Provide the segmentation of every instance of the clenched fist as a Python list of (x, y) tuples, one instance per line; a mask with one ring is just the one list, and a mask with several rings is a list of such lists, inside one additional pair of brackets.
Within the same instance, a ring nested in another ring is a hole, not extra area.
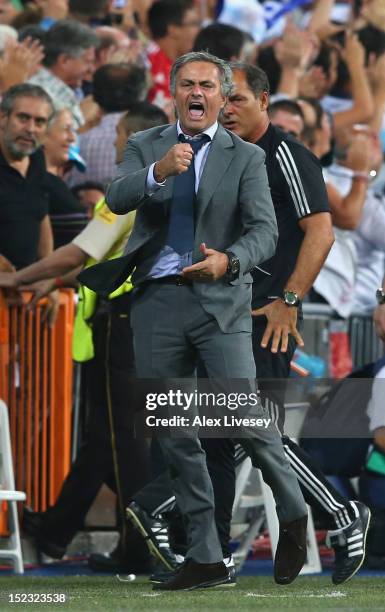
[(163, 182), (168, 176), (175, 176), (187, 171), (193, 160), (193, 151), (191, 146), (186, 143), (181, 143), (173, 146), (160, 161), (156, 162), (154, 169), (154, 178), (159, 183)]

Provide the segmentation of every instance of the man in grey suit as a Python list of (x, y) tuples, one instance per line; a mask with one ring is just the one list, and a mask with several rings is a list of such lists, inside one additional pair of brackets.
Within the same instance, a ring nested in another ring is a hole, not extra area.
[[(209, 377), (227, 393), (231, 388), (230, 379), (242, 379), (241, 390), (250, 394), (256, 389), (251, 337), (251, 269), (274, 254), (277, 237), (276, 222), (268, 185), (263, 153), (258, 147), (247, 143), (218, 125), (217, 119), (231, 89), (231, 70), (225, 62), (204, 52), (188, 54), (177, 59), (171, 72), (171, 89), (178, 118), (177, 124), (145, 131), (130, 137), (126, 147), (124, 159), (105, 197), (112, 211), (121, 215), (137, 209), (136, 222), (123, 257), (84, 271), (80, 281), (101, 293), (107, 294), (120, 284), (134, 269), (133, 283), (137, 287), (132, 306), (132, 320), (137, 374), (139, 378), (158, 378), (164, 381), (194, 379), (198, 356), (202, 360)], [(156, 587), (163, 590), (178, 590), (212, 586), (229, 582), (228, 573), (224, 565), (214, 519), (213, 493), (204, 455), (197, 434), (184, 437), (160, 437), (159, 441), (168, 464), (178, 505), (188, 524), (189, 547), (184, 566), (173, 579)], [(245, 437), (240, 441), (273, 490), (281, 525), (299, 521), (302, 537), (294, 561), (294, 572), (299, 572), (305, 560), (306, 507), (295, 476), (286, 459), (277, 429), (271, 427), (253, 431), (254, 445)], [(275, 569), (283, 574), (287, 572), (285, 552), (278, 546)], [(263, 417), (263, 408), (259, 405), (256, 412)]]

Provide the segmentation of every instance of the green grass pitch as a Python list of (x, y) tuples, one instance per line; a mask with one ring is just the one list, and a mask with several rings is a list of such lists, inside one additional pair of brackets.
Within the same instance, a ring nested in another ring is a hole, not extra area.
[[(313, 612), (320, 610), (355, 612), (385, 610), (385, 580), (381, 577), (357, 577), (345, 585), (333, 586), (329, 577), (300, 577), (292, 585), (285, 587), (275, 585), (271, 577), (240, 577), (235, 588), (203, 590), (171, 594), (154, 592), (148, 580), (140, 578), (130, 583), (119, 582), (114, 576), (102, 577), (87, 576), (75, 577), (50, 577), (0, 576), (0, 610), (20, 610), (48, 611), (64, 609), (90, 612), (95, 610), (116, 611), (124, 610), (131, 611), (142, 610), (167, 611), (172, 610), (184, 612), (194, 611), (209, 612), (228, 610), (236, 612), (240, 610), (276, 610), (295, 609)], [(34, 603), (28, 604), (10, 603), (10, 594), (18, 593), (65, 593), (67, 603)]]

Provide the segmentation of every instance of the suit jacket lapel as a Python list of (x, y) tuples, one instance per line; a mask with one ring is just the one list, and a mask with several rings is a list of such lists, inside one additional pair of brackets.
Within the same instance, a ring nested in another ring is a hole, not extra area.
[(200, 181), (197, 196), (197, 219), (202, 215), (218, 185), (225, 174), (228, 167), (234, 155), (234, 145), (231, 137), (222, 126), (219, 125), (211, 146)]
[[(178, 143), (176, 125), (174, 124), (169, 126), (161, 133), (159, 138), (152, 143), (154, 156), (154, 160), (159, 161), (167, 152), (172, 146)], [(166, 184), (161, 190), (161, 194), (163, 201), (171, 201), (173, 189), (174, 177), (167, 178)]]

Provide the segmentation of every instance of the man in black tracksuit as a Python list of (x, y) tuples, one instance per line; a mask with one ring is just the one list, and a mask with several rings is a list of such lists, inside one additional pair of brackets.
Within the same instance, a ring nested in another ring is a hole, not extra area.
[[(261, 69), (242, 63), (232, 65), (234, 88), (224, 112), (224, 126), (249, 142), (254, 142), (265, 151), (267, 172), (279, 230), (279, 238), (275, 256), (253, 271), (253, 347), (258, 381), (262, 394), (268, 397), (272, 415), (283, 433), (285, 379), (289, 377), (291, 360), (297, 345), (302, 346), (303, 342), (297, 327), (301, 301), (313, 284), (333, 243), (333, 235), (328, 202), (320, 164), (315, 156), (294, 138), (270, 124), (267, 111), (269, 87), (266, 75)], [(353, 576), (362, 564), (365, 554), (365, 541), (371, 513), (361, 502), (351, 502), (336, 491), (310, 459), (293, 441), (283, 434), (282, 439), (288, 459), (296, 473), (306, 500), (310, 505), (328, 513), (330, 525), (330, 543), (337, 555), (332, 578), (335, 584), (344, 582)], [(230, 526), (235, 487), (234, 448), (233, 441), (207, 438), (202, 441), (214, 490), (217, 526), (225, 558), (230, 557)], [(172, 503), (167, 493), (152, 496), (150, 485), (134, 496), (135, 501), (149, 513), (164, 512)], [(267, 379), (277, 379), (273, 390), (267, 388)], [(237, 462), (244, 458), (241, 450), (237, 455)], [(157, 488), (158, 494), (162, 489), (161, 476)]]
[[(268, 81), (264, 72), (258, 68), (239, 63), (233, 65), (234, 90), (225, 109), (224, 125), (249, 142), (254, 142), (265, 151), (267, 172), (279, 230), (279, 237), (275, 256), (253, 271), (253, 347), (259, 387), (268, 396), (272, 415), (282, 433), (284, 424), (284, 382), (290, 375), (290, 363), (297, 345), (304, 345), (297, 328), (301, 301), (311, 287), (320, 270), (333, 242), (330, 214), (326, 191), (319, 162), (312, 153), (294, 138), (271, 124), (268, 117)], [(333, 582), (342, 583), (352, 576), (360, 567), (364, 558), (366, 534), (369, 522), (368, 509), (358, 502), (350, 502), (335, 490), (308, 456), (284, 434), (282, 438), (288, 459), (297, 475), (306, 501), (329, 516), (330, 542), (336, 553)], [(267, 379), (278, 379), (273, 392), (267, 389)], [(208, 450), (208, 465), (215, 461)], [(353, 532), (356, 536), (352, 542), (348, 541)], [(206, 451), (211, 442), (206, 440)], [(238, 452), (237, 460), (243, 458)]]

